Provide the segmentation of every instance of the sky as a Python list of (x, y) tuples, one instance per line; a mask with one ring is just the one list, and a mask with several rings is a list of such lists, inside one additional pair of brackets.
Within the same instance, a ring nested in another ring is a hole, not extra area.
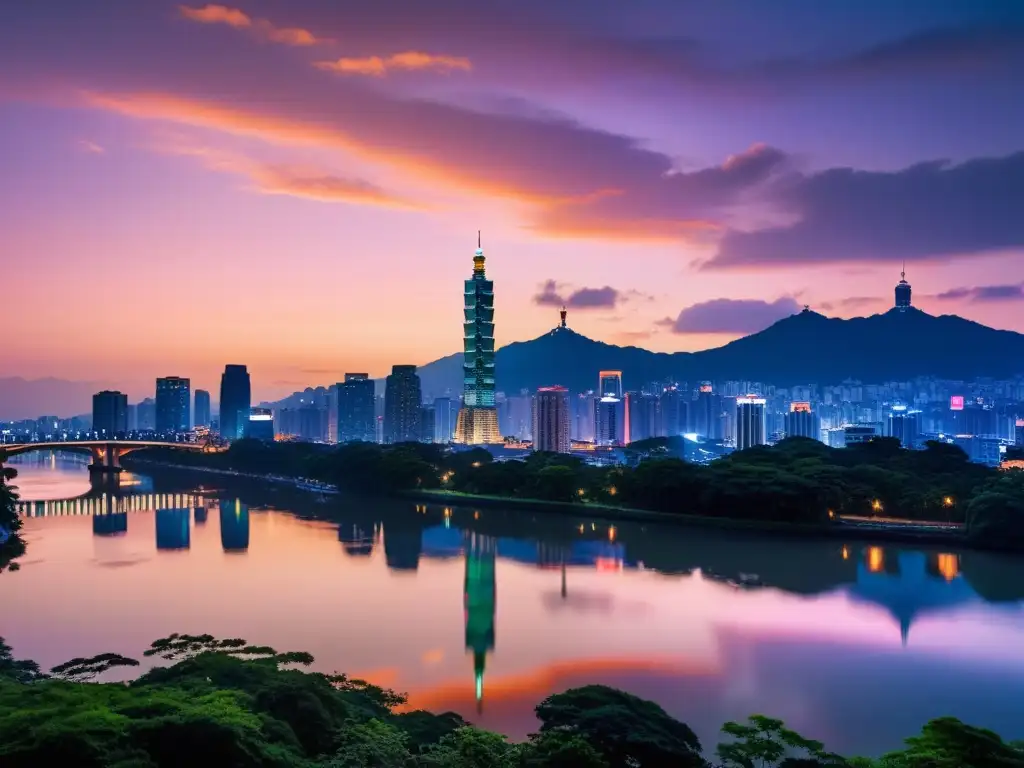
[(225, 363), (248, 364), (257, 400), (336, 381), (348, 370), (384, 375), (393, 364), (426, 362), (461, 349), (461, 282), (470, 276), (478, 229), (495, 286), (498, 345), (539, 336), (558, 323), (558, 306), (567, 304), (570, 327), (595, 339), (665, 351), (704, 349), (756, 331), (806, 305), (827, 315), (849, 317), (887, 310), (904, 261), (917, 306), (935, 314), (954, 313), (1000, 328), (1024, 331), (1024, 5), (1004, 1), (757, 1), (464, 0), (246, 0), (222, 5), (151, 0), (43, 0), (5, 5), (0, 32), (0, 253), (5, 329), (0, 377), (54, 378), (119, 387), (134, 399), (152, 394), (154, 377), (178, 374), (215, 393)]

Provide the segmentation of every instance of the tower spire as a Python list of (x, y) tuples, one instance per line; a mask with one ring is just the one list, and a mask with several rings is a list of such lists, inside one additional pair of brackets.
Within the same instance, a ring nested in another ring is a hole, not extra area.
[(903, 262), (901, 274), (901, 280), (905, 280), (905, 273), (906, 275), (905, 268), (905, 259), (904, 257)]
[(560, 328), (566, 328), (567, 322), (567, 309), (565, 305), (563, 305), (560, 310)]
[(482, 248), (481, 241), (481, 230), (478, 229), (478, 249)]

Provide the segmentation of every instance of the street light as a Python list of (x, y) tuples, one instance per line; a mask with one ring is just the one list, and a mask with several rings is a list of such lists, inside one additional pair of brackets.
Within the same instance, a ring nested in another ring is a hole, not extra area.
[(879, 499), (875, 499), (872, 503), (872, 509), (874, 512), (878, 512), (882, 510), (883, 506)]

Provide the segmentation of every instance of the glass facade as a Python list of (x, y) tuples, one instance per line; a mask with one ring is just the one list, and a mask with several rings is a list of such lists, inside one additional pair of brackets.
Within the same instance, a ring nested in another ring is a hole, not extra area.
[(220, 406), (219, 427), (221, 436), (229, 440), (242, 438), (249, 419), (251, 403), (251, 388), (250, 377), (245, 365), (229, 364), (222, 375), (220, 393)]
[(458, 417), (455, 440), (460, 443), (469, 444), (498, 443), (501, 439), (495, 406), (494, 292), (492, 283), (485, 275), (485, 257), (478, 238), (478, 247), (474, 253), (472, 277), (464, 282), (464, 382), (463, 405)]

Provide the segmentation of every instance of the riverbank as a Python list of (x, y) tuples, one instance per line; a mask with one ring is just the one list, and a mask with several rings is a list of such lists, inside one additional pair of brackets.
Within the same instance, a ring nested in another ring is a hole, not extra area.
[[(912, 524), (890, 525), (840, 520), (829, 524), (817, 525), (724, 517), (670, 513), (592, 502), (565, 502), (475, 494), (441, 490), (412, 490), (395, 493), (391, 497), (456, 506), (471, 506), (481, 508), (499, 508), (574, 517), (592, 516), (611, 522), (629, 522), (669, 524), (679, 526), (755, 532), (770, 535), (836, 539), (865, 538), (890, 543), (955, 546), (961, 548), (983, 549), (972, 544), (961, 529)], [(215, 468), (175, 464), (132, 458), (131, 463), (186, 472), (194, 472), (282, 485), (321, 494), (339, 494), (337, 486), (300, 479)]]

